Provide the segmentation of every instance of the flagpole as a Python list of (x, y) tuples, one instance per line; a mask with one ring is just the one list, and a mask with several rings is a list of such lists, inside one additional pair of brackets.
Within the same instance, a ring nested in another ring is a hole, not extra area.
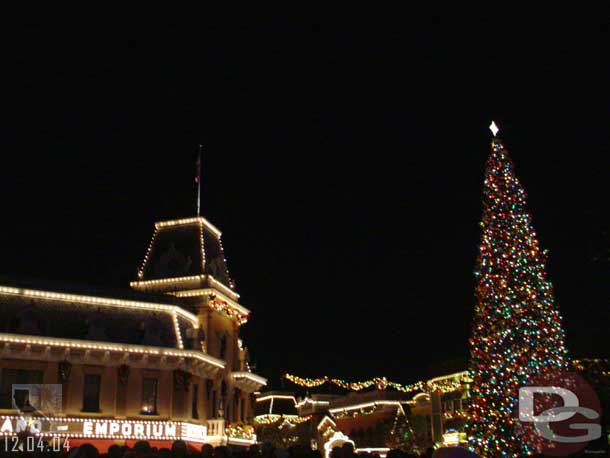
[(199, 143), (199, 148), (197, 164), (197, 185), (198, 183), (197, 192), (197, 216), (200, 216), (201, 212), (201, 183), (202, 179), (201, 174), (202, 147), (201, 143), (200, 145)]

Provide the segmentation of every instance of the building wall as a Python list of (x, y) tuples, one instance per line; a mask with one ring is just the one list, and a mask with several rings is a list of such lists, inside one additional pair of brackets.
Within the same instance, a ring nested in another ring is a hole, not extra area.
[[(35, 371), (40, 371), (42, 376), (36, 383), (61, 384), (64, 402), (62, 410), (55, 412), (42, 412), (51, 416), (66, 416), (68, 422), (74, 418), (87, 419), (79, 422), (72, 420), (77, 430), (68, 433), (72, 447), (84, 442), (93, 443), (101, 452), (105, 452), (111, 444), (128, 442), (132, 447), (137, 437), (125, 441), (122, 437), (102, 438), (88, 436), (84, 438), (80, 436), (89, 420), (98, 418), (117, 420), (117, 424), (127, 424), (134, 420), (159, 420), (159, 425), (166, 421), (182, 421), (207, 426), (208, 435), (205, 441), (213, 445), (227, 444), (244, 446), (244, 437), (239, 434), (233, 434), (224, 420), (218, 420), (208, 415), (209, 402), (206, 398), (206, 389), (207, 379), (193, 376), (187, 390), (180, 384), (174, 384), (174, 371), (167, 369), (147, 369), (130, 367), (126, 384), (122, 382), (116, 366), (107, 366), (80, 364), (72, 363), (67, 382), (61, 383), (58, 362), (10, 359), (0, 359), (0, 371), (7, 369)], [(157, 407), (158, 415), (142, 415), (140, 410), (142, 399), (142, 381), (144, 377), (158, 378)], [(100, 375), (99, 412), (83, 411), (83, 405), (85, 378), (87, 374)], [(14, 431), (19, 431), (17, 423), (22, 415), (17, 409), (0, 408), (0, 415), (8, 415)], [(197, 406), (198, 410), (196, 418), (192, 414), (192, 403), (195, 384), (198, 386)], [(171, 447), (171, 438), (162, 441), (150, 441), (160, 447)], [(249, 404), (249, 395), (242, 393), (241, 397)], [(254, 439), (249, 437), (245, 444), (253, 443)], [(218, 378), (213, 382), (217, 386), (222, 379)], [(196, 447), (201, 445), (198, 441), (191, 444)], [(0, 381), (6, 373), (0, 372)], [(17, 379), (24, 378), (17, 374)], [(72, 432), (77, 436), (72, 439)], [(178, 434), (184, 434), (178, 429)], [(233, 422), (243, 418), (236, 418)]]
[[(238, 343), (239, 335), (239, 328), (236, 322), (223, 314), (213, 310), (207, 307), (207, 297), (199, 306), (199, 321), (205, 333), (205, 347), (208, 354), (225, 361), (227, 369), (224, 378), (215, 380), (213, 385), (216, 401), (216, 409), (210, 416), (216, 417), (221, 400), (223, 382), (225, 383), (226, 393), (223, 399), (223, 416), (231, 422), (240, 421), (245, 422), (253, 417), (249, 394), (240, 391), (235, 397), (235, 386), (230, 376), (230, 372), (241, 370), (240, 348)], [(214, 395), (212, 393), (206, 405), (206, 411), (212, 411)], [(221, 339), (223, 335), (226, 339), (225, 355), (221, 354)], [(205, 394), (205, 382), (202, 387)], [(243, 403), (243, 418), (241, 412)]]
[[(68, 382), (63, 385), (64, 409), (63, 413), (69, 416), (132, 418), (186, 420), (197, 423), (209, 419), (208, 411), (211, 400), (206, 400), (206, 385), (207, 379), (193, 376), (187, 392), (180, 387), (174, 389), (173, 371), (144, 369), (130, 367), (127, 386), (120, 385), (116, 367), (109, 367), (77, 364), (73, 364)], [(57, 362), (36, 361), (1, 359), (0, 368), (34, 370), (43, 371), (43, 383), (54, 384), (60, 383)], [(84, 379), (86, 374), (96, 374), (101, 375), (99, 412), (83, 412)], [(142, 381), (145, 377), (158, 379), (157, 411), (158, 415), (141, 415)], [(192, 399), (195, 384), (198, 385), (197, 407), (198, 419), (192, 419)], [(124, 398), (126, 402), (124, 408), (120, 407), (121, 398), (119, 391), (126, 390)], [(0, 409), (0, 413), (13, 414), (17, 412), (9, 409)], [(219, 379), (215, 384), (219, 391)]]

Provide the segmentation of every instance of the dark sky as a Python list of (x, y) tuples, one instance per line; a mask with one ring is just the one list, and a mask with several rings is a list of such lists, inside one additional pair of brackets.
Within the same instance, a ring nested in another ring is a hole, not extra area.
[(610, 296), (608, 178), (610, 174), (610, 80), (608, 16), (599, 12), (567, 12), (515, 20), (489, 12), (464, 17), (421, 15), (402, 23), (369, 20), (365, 26), (279, 21), (158, 27), (56, 29), (32, 26), (14, 33), (3, 49), (0, 139), (3, 161), (0, 173), (4, 220), (0, 234), (0, 274), (95, 285), (127, 286), (143, 257), (155, 221), (193, 215), (195, 207), (194, 161), (198, 142), (206, 144), (203, 215), (222, 230), (226, 255), (244, 305), (254, 312), (243, 332), (261, 374), (274, 377), (285, 371), (307, 376), (330, 375), (353, 379), (384, 375), (403, 383), (426, 376), (428, 366), (467, 356), (473, 300), (473, 271), (478, 241), (483, 169), (489, 150), (489, 121), (496, 119), (529, 197), (529, 205), (542, 245), (551, 250), (549, 271), (564, 319), (573, 355), (609, 355)]

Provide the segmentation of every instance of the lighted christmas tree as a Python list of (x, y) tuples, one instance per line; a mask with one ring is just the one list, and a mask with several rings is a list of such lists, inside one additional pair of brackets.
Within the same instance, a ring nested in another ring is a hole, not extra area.
[(483, 197), (482, 236), (476, 270), (475, 312), (472, 336), (470, 340), (471, 353), (470, 368), (473, 381), (471, 389), (472, 399), (468, 429), (473, 450), (485, 457), (515, 457), (536, 451), (536, 446), (531, 437), (520, 433), (515, 420), (518, 389), (534, 376), (567, 368), (567, 357), (560, 314), (554, 303), (552, 288), (545, 269), (545, 254), (540, 248), (526, 206), (526, 194), (514, 172), (513, 163), (497, 135), (497, 128), (493, 122), (490, 128), (495, 135), (491, 143), (491, 153), (486, 166)]

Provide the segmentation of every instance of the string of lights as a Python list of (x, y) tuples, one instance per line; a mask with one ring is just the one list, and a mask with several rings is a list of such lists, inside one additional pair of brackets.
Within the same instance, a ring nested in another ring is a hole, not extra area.
[(417, 391), (432, 391), (451, 392), (463, 387), (465, 383), (470, 383), (466, 371), (441, 380), (420, 381), (410, 384), (402, 384), (388, 380), (386, 377), (376, 377), (367, 381), (349, 382), (342, 379), (325, 376), (317, 378), (300, 377), (289, 373), (284, 374), (284, 378), (292, 383), (302, 387), (311, 388), (322, 386), (326, 383), (331, 383), (343, 389), (354, 391), (360, 391), (374, 386), (376, 389), (381, 391), (389, 389), (393, 389), (402, 392), (409, 393)]
[[(537, 453), (539, 446), (537, 439), (518, 431), (514, 419), (519, 387), (527, 383), (533, 376), (566, 369), (568, 361), (560, 314), (554, 303), (551, 283), (547, 280), (546, 263), (546, 252), (540, 248), (526, 205), (525, 191), (515, 175), (513, 163), (500, 140), (495, 137), (491, 144), (491, 153), (486, 166), (483, 195), (482, 235), (475, 277), (475, 309), (472, 336), (470, 340), (470, 368), (473, 379), (471, 391), (472, 399), (467, 427), (471, 449), (481, 456), (492, 458), (518, 457)], [(497, 127), (492, 123), (492, 132), (496, 137)]]

